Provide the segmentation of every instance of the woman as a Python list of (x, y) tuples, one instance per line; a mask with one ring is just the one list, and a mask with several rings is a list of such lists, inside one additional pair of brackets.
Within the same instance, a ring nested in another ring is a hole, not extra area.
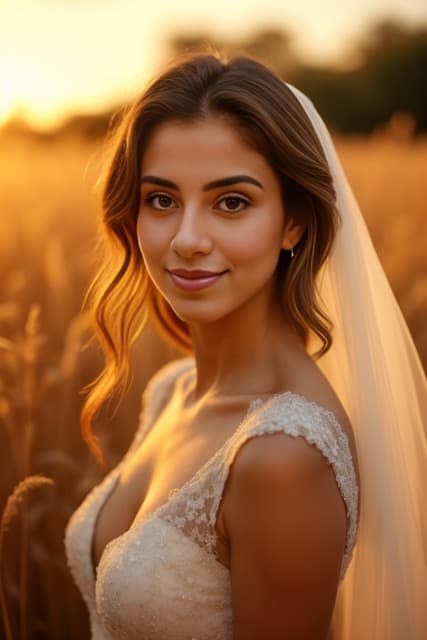
[(426, 407), (425, 381), (420, 362), (322, 122), (309, 100), (257, 61), (240, 55), (226, 62), (218, 55), (201, 54), (182, 59), (155, 79), (126, 114), (116, 132), (103, 193), (104, 224), (111, 240), (111, 254), (89, 292), (96, 326), (106, 353), (106, 367), (92, 388), (81, 418), (88, 441), (101, 462), (104, 456), (90, 431), (92, 417), (112, 391), (126, 380), (128, 347), (152, 316), (163, 333), (189, 355), (164, 365), (145, 388), (140, 425), (125, 457), (87, 497), (68, 523), (65, 540), (70, 568), (88, 606), (93, 638), (283, 640), (335, 638), (340, 640), (420, 638), (427, 621), (422, 602), (425, 580), (422, 543), (427, 529), (421, 508), (425, 495), (422, 473), (425, 460), (423, 421)]

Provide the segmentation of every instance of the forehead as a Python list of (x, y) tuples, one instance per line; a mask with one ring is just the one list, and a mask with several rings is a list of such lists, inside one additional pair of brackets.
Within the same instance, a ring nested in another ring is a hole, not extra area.
[(186, 122), (172, 121), (161, 124), (154, 130), (142, 154), (142, 173), (148, 173), (174, 171), (178, 168), (196, 172), (220, 172), (225, 175), (226, 170), (239, 172), (248, 171), (265, 173), (272, 172), (264, 156), (249, 145), (242, 136), (238, 128), (228, 121), (217, 116), (204, 120), (190, 123)]

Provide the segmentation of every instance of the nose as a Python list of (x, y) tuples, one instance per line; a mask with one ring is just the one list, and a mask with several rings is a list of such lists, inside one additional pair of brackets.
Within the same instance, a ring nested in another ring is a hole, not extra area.
[(206, 219), (198, 209), (192, 208), (184, 211), (180, 219), (178, 228), (171, 241), (170, 245), (173, 251), (183, 257), (188, 258), (197, 253), (201, 253), (206, 254), (210, 252), (212, 247), (212, 241), (207, 228)]

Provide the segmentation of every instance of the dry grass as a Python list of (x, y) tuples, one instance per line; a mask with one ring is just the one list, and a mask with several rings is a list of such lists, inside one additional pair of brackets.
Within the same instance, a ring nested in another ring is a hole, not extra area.
[(368, 138), (337, 141), (338, 151), (364, 215), (381, 262), (410, 329), (425, 369), (427, 368), (427, 253), (426, 249), (427, 225), (427, 183), (425, 178), (427, 157), (427, 138), (420, 138), (413, 141), (397, 140), (381, 134)]
[[(55, 492), (40, 493), (10, 526), (10, 534), (5, 538), (2, 565), (4, 597), (14, 638), (83, 638), (89, 635), (86, 609), (66, 567), (63, 543), (64, 527), (76, 505), (102, 476), (102, 471), (88, 451), (79, 431), (79, 412), (83, 398), (78, 392), (98, 371), (101, 359), (97, 350), (84, 347), (89, 335), (87, 317), (79, 311), (93, 264), (95, 237), (95, 205), (92, 191), (97, 172), (97, 145), (78, 139), (37, 142), (23, 138), (3, 139), (0, 154), (0, 256), (2, 276), (0, 282), (0, 449), (3, 462), (0, 480), (0, 511), (16, 485), (32, 474), (40, 471), (55, 482)], [(126, 403), (111, 422), (111, 428), (99, 434), (108, 458), (113, 465), (123, 453), (135, 428), (139, 407), (141, 387), (157, 366), (172, 357), (171, 351), (151, 335), (140, 345), (138, 354), (142, 365)]]
[[(27, 508), (27, 493), (35, 488), (53, 484), (53, 480), (40, 474), (35, 475), (29, 475), (16, 486), (7, 501), (0, 522), (0, 568), (1, 569), (5, 535), (10, 528), (13, 520), (19, 513), (20, 508), (23, 512), (23, 517), (25, 524), (28, 524)], [(20, 623), (21, 637), (28, 637), (28, 629), (29, 617), (27, 614), (27, 597), (28, 593), (27, 582), (28, 578), (27, 571), (28, 564), (26, 555), (21, 559), (20, 610)], [(12, 640), (13, 637), (3, 585), (1, 571), (0, 569), (0, 600), (2, 617), (5, 633), (7, 640)], [(21, 542), (21, 549), (25, 551), (28, 545), (28, 526), (21, 528), (25, 533), (25, 537)]]
[[(0, 482), (0, 512), (15, 487), (36, 473), (43, 473), (55, 483), (55, 491), (42, 492), (9, 525), (0, 560), (9, 628), (12, 637), (61, 639), (90, 637), (86, 609), (66, 567), (63, 545), (64, 525), (77, 505), (102, 474), (79, 434), (78, 420), (82, 397), (78, 392), (97, 372), (101, 361), (97, 350), (83, 348), (89, 334), (86, 317), (79, 312), (91, 270), (95, 238), (95, 206), (92, 189), (99, 167), (99, 144), (76, 137), (45, 142), (16, 137), (2, 140), (0, 156), (0, 259), (2, 276), (0, 282), (0, 449), (4, 457)], [(427, 185), (423, 173), (427, 160), (427, 140), (401, 141), (383, 135), (370, 138), (337, 140), (338, 149), (366, 219), (381, 260), (410, 327), (424, 364), (427, 360), (427, 327), (425, 322), (427, 279), (427, 256), (425, 248)], [(136, 426), (140, 389), (155, 368), (175, 354), (151, 333), (138, 345), (136, 377), (122, 408), (99, 434), (111, 465), (121, 457)]]

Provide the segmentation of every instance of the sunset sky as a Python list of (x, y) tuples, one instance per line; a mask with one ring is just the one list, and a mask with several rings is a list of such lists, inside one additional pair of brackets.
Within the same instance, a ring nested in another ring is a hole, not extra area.
[(42, 128), (54, 125), (75, 111), (91, 111), (104, 108), (115, 102), (129, 98), (141, 87), (164, 59), (163, 44), (169, 35), (178, 32), (189, 34), (200, 28), (204, 33), (239, 38), (263, 26), (283, 27), (294, 35), (294, 48), (300, 57), (319, 63), (338, 60), (375, 20), (386, 16), (400, 19), (406, 24), (427, 23), (427, 2), (423, 0), (308, 0), (298, 2), (283, 0), (109, 0), (0, 0), (0, 125), (15, 115), (27, 119), (31, 124)]

